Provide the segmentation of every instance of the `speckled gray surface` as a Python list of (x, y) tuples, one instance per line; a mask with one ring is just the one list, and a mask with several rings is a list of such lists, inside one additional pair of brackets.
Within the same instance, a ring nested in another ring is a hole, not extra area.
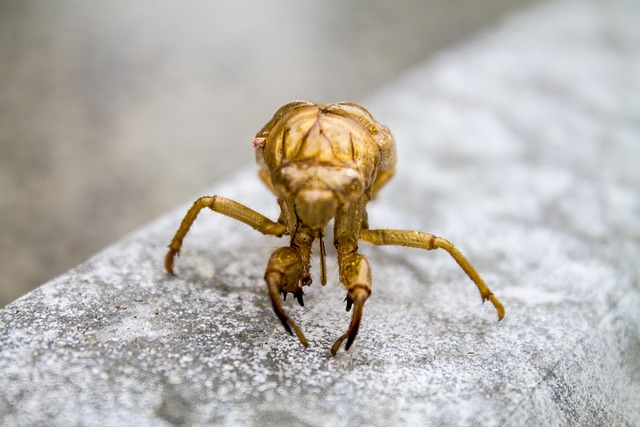
[[(328, 349), (350, 321), (333, 268), (326, 287), (315, 284), (306, 293), (304, 309), (289, 300), (286, 307), (305, 332), (311, 346), (306, 350), (283, 331), (271, 310), (261, 277), (271, 250), (285, 243), (205, 211), (187, 239), (173, 278), (163, 273), (162, 256), (187, 204), (0, 311), (0, 423), (11, 425), (521, 425), (635, 425), (640, 417), (640, 332), (640, 246), (639, 141), (640, 90), (640, 11), (637, 3), (559, 1), (514, 17), (497, 31), (440, 56), (369, 99), (366, 106), (393, 130), (399, 145), (399, 174), (369, 210), (372, 227), (400, 227), (429, 231), (449, 238), (470, 258), (505, 305), (507, 316), (499, 324), (491, 306), (482, 306), (476, 289), (446, 254), (398, 248), (361, 248), (371, 259), (375, 290), (366, 307), (360, 335), (351, 350), (331, 357)], [(250, 168), (208, 190), (232, 198), (276, 218), (276, 205)]]

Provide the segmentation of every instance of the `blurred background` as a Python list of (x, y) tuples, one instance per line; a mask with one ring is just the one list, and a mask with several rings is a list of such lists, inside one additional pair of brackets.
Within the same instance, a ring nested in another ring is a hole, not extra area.
[(0, 0), (0, 307), (86, 259), (95, 252), (179, 203), (191, 201), (215, 180), (253, 162), (252, 137), (280, 105), (294, 99), (328, 102), (343, 100), (360, 101), (436, 51), (461, 42), (500, 23), (502, 16), (535, 0), (373, 0), (277, 1), (133, 0), (118, 2), (74, 0)]

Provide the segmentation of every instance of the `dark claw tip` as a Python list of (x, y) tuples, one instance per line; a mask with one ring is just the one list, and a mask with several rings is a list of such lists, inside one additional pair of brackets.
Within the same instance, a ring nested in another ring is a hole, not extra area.
[(349, 349), (353, 343), (357, 335), (359, 327), (359, 322), (358, 322), (353, 329), (349, 331), (349, 335), (345, 346), (345, 350), (349, 350)]
[(346, 310), (348, 313), (351, 309), (353, 304), (353, 300), (352, 300), (348, 298), (345, 300), (347, 301), (346, 306)]
[(285, 329), (288, 333), (288, 334), (292, 336), (294, 335), (292, 330), (286, 319), (280, 318), (282, 324)]
[(303, 292), (301, 289), (298, 293), (294, 294), (294, 295), (298, 302), (300, 306), (304, 306), (303, 296)]

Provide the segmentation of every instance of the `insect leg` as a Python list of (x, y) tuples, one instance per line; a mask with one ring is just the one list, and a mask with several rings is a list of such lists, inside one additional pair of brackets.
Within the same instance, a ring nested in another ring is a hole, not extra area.
[(345, 350), (348, 350), (356, 338), (359, 328), (363, 313), (364, 304), (371, 293), (371, 270), (368, 262), (365, 256), (356, 252), (350, 253), (338, 256), (338, 263), (341, 280), (347, 289), (347, 295), (346, 299), (347, 303), (346, 310), (349, 312), (352, 306), (354, 308), (349, 328), (344, 334), (337, 339), (331, 349), (331, 354), (335, 355), (346, 338)]
[(382, 229), (374, 230), (363, 229), (361, 232), (361, 239), (371, 244), (378, 245), (393, 245), (409, 247), (428, 250), (439, 249), (443, 249), (448, 252), (477, 287), (481, 295), (483, 303), (488, 300), (492, 303), (496, 310), (500, 321), (504, 317), (505, 313), (504, 307), (497, 297), (495, 296), (468, 260), (455, 246), (445, 239), (436, 236), (431, 234), (414, 231), (404, 230), (386, 230)]
[(365, 256), (358, 253), (358, 237), (366, 216), (366, 212), (364, 208), (365, 202), (364, 198), (360, 200), (351, 202), (348, 206), (344, 206), (338, 211), (334, 221), (334, 242), (338, 255), (338, 263), (340, 279), (347, 290), (346, 303), (347, 312), (354, 308), (349, 328), (344, 334), (337, 339), (331, 349), (332, 356), (336, 354), (344, 340), (347, 340), (345, 349), (349, 349), (357, 335), (362, 317), (364, 304), (371, 293), (371, 268)]
[(207, 208), (242, 222), (267, 235), (275, 235), (279, 236), (287, 233), (286, 226), (275, 222), (247, 207), (235, 201), (218, 196), (205, 196), (196, 200), (183, 219), (170, 244), (165, 259), (165, 268), (169, 273), (173, 273), (174, 256), (179, 255), (183, 240), (201, 210)]
[(274, 312), (288, 333), (292, 336), (294, 331), (303, 346), (307, 348), (308, 344), (303, 333), (291, 318), (287, 314), (284, 310), (280, 297), (280, 293), (286, 296), (286, 292), (292, 292), (302, 307), (303, 305), (303, 292), (300, 283), (304, 273), (304, 266), (301, 254), (295, 247), (281, 247), (274, 252), (269, 260), (265, 274), (268, 290)]

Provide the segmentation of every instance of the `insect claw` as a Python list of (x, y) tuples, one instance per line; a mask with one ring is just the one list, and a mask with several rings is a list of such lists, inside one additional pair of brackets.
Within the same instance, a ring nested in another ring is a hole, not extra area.
[[(276, 273), (265, 276), (267, 282), (269, 294), (274, 312), (288, 333), (293, 336), (295, 334), (298, 338), (300, 342), (304, 347), (308, 347), (308, 343), (303, 333), (291, 318), (285, 312), (280, 299), (280, 293), (278, 289), (280, 280), (282, 277), (280, 274)], [(286, 292), (282, 292), (286, 296)]]
[(498, 299), (493, 293), (490, 293), (488, 297), (484, 298), (483, 299), (483, 305), (486, 300), (488, 300), (492, 303), (498, 314), (498, 321), (502, 320), (504, 318), (505, 314), (505, 310), (502, 304)]
[(346, 306), (346, 311), (348, 312), (350, 311), (353, 304), (353, 300), (347, 296), (346, 298), (345, 296)]
[(304, 306), (303, 296), (304, 294), (301, 288), (299, 291), (299, 292), (294, 293), (294, 296), (297, 300), (300, 306)]
[(348, 337), (347, 341), (345, 345), (345, 350), (349, 350), (349, 349), (353, 343), (357, 335), (359, 328), (361, 320), (361, 316), (360, 315), (352, 324), (349, 329), (348, 333)]
[(292, 330), (288, 322), (288, 319), (285, 317), (281, 317), (277, 312), (276, 314), (277, 316), (281, 322), (283, 326), (289, 335), (293, 336), (294, 335)]
[(347, 296), (347, 306), (349, 310), (353, 304), (354, 309), (351, 322), (348, 331), (338, 338), (331, 348), (331, 354), (335, 355), (346, 338), (345, 350), (349, 350), (355, 339), (358, 333), (362, 317), (364, 304), (369, 294), (359, 293), (355, 296), (355, 300)]
[(348, 334), (348, 332), (344, 334), (336, 340), (331, 349), (331, 353), (334, 357), (335, 355), (339, 349), (343, 341), (347, 338)]
[(170, 249), (167, 253), (165, 257), (165, 268), (167, 272), (173, 275), (174, 274), (174, 260), (176, 256), (180, 256), (180, 251), (175, 251), (171, 248), (170, 244), (169, 246), (168, 246)]

